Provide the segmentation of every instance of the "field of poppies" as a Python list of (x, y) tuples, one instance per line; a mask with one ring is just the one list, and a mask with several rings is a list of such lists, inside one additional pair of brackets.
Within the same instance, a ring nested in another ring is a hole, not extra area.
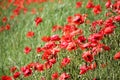
[(120, 0), (0, 0), (0, 80), (120, 80)]

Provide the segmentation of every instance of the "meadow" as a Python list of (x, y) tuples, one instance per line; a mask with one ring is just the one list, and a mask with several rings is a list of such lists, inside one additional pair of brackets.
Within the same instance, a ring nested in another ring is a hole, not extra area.
[(120, 80), (120, 22), (120, 0), (0, 0), (0, 80)]

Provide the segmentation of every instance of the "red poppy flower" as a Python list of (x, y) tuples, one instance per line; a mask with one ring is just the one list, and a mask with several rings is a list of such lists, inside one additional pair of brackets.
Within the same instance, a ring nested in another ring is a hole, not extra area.
[(110, 27), (106, 27), (104, 30), (104, 34), (109, 35), (107, 34), (112, 34), (114, 30), (114, 29)]
[(3, 17), (2, 20), (2, 22), (7, 22), (7, 17)]
[(75, 14), (72, 21), (73, 21), (73, 23), (78, 25), (84, 23), (85, 19), (85, 17), (80, 14)]
[(95, 62), (91, 64), (90, 64), (89, 68), (90, 70), (94, 70), (97, 66), (96, 62)]
[(24, 53), (27, 54), (31, 51), (31, 48), (27, 46), (24, 48)]
[(50, 62), (48, 61), (44, 63), (45, 68), (48, 69), (52, 68), (53, 64), (52, 63), (48, 63)]
[(67, 21), (68, 23), (72, 23), (72, 22), (73, 17), (72, 16), (68, 16)]
[(98, 80), (95, 78), (93, 78), (93, 80)]
[(43, 53), (42, 58), (44, 60), (48, 60), (50, 56), (52, 53), (50, 50), (47, 50)]
[(89, 8), (94, 8), (94, 6), (93, 2), (89, 1), (86, 6), (86, 8), (91, 9)]
[(49, 42), (51, 38), (49, 37), (51, 36), (44, 36), (40, 39), (45, 42)]
[(56, 25), (52, 27), (52, 32), (54, 32), (58, 30), (62, 29), (62, 27), (57, 25)]
[(5, 29), (5, 27), (3, 26), (1, 27), (0, 28), (0, 32), (4, 31)]
[(31, 75), (32, 74), (32, 70), (29, 68), (25, 67), (21, 67), (21, 70), (25, 78), (26, 77), (27, 77)]
[(40, 53), (42, 51), (41, 47), (37, 47), (36, 50), (37, 53)]
[(98, 14), (101, 13), (102, 10), (100, 5), (96, 5), (93, 9), (94, 14)]
[(28, 33), (27, 31), (26, 37), (30, 38), (34, 36), (35, 35), (33, 31), (29, 31)]
[(12, 0), (8, 0), (9, 3), (12, 3), (14, 1)]
[(8, 23), (5, 27), (5, 30), (10, 30), (10, 25)]
[(1, 77), (1, 80), (12, 80), (12, 77), (5, 75)]
[(24, 15), (25, 14), (26, 14), (28, 10), (27, 8), (23, 8)]
[(103, 36), (102, 34), (98, 33), (93, 33), (95, 34), (91, 34), (88, 39), (90, 42), (95, 42), (101, 40), (102, 40)]
[(38, 26), (38, 24), (42, 22), (42, 18), (41, 17), (37, 17), (35, 20), (36, 26)]
[(31, 14), (36, 14), (36, 9), (34, 7), (31, 11)]
[(82, 58), (87, 62), (92, 62), (93, 60), (93, 55), (89, 52), (91, 51), (86, 51), (88, 52), (84, 52), (82, 55)]
[(79, 35), (78, 40), (79, 43), (87, 41), (85, 40), (87, 39), (83, 36), (80, 36)]
[(120, 59), (120, 52), (117, 52), (114, 56), (114, 60), (116, 60)]
[(64, 67), (69, 64), (71, 60), (69, 59), (71, 58), (63, 58), (61, 63), (61, 67)]
[(120, 22), (120, 15), (116, 16), (115, 16), (114, 20), (118, 22)]
[(42, 71), (44, 70), (44, 65), (39, 63), (37, 64), (36, 65), (36, 69), (41, 72)]
[(105, 8), (110, 8), (111, 6), (111, 2), (112, 1), (108, 0), (105, 5), (107, 7)]
[(18, 78), (20, 76), (20, 72), (15, 72), (13, 75), (14, 79)]
[(10, 72), (14, 73), (16, 70), (17, 69), (16, 66), (14, 66), (10, 68)]
[(65, 80), (70, 78), (70, 75), (66, 73), (62, 73), (59, 78), (59, 80)]
[(51, 41), (59, 41), (60, 39), (59, 35), (55, 34), (57, 35), (52, 35), (50, 38)]
[(76, 45), (75, 42), (69, 42), (67, 48), (65, 48), (69, 51), (71, 51), (76, 49)]
[(60, 44), (60, 48), (66, 49), (68, 45), (68, 42), (64, 41), (63, 40)]
[(53, 73), (51, 77), (52, 79), (53, 80), (57, 79), (59, 76), (58, 72), (54, 72), (56, 73)]
[(80, 67), (80, 75), (84, 74), (90, 69), (85, 65), (81, 66)]
[(82, 4), (82, 2), (78, 1), (80, 2), (76, 2), (76, 8), (80, 8)]
[(56, 63), (56, 59), (54, 58), (50, 59), (49, 58), (49, 63), (55, 64)]

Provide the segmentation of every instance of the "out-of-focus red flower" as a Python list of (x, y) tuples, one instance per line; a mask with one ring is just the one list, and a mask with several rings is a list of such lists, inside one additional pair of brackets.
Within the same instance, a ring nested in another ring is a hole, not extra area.
[(110, 47), (105, 45), (104, 44), (103, 49), (106, 51), (110, 51)]
[(47, 49), (52, 49), (56, 47), (58, 45), (54, 42), (49, 42), (45, 44), (44, 48)]
[(114, 20), (118, 22), (120, 22), (120, 15), (116, 16), (115, 16)]
[(76, 8), (80, 8), (82, 6), (82, 2), (78, 1), (77, 3), (76, 1)]
[(12, 3), (14, 1), (12, 0), (8, 0), (9, 3)]
[(2, 20), (2, 22), (7, 22), (7, 17), (3, 17)]
[(16, 16), (12, 15), (10, 17), (11, 20), (15, 18), (14, 17)]
[(44, 60), (48, 60), (52, 53), (50, 50), (47, 50), (43, 53), (42, 58)]
[(89, 70), (88, 66), (84, 65), (82, 66), (80, 66), (80, 75), (84, 74)]
[(72, 32), (77, 30), (78, 28), (74, 25), (65, 25), (63, 29), (63, 33), (64, 31), (63, 35), (64, 33), (63, 38), (63, 39), (66, 38), (71, 38), (71, 36), (67, 34), (73, 33)]
[(94, 6), (93, 2), (89, 1), (86, 6), (86, 8), (91, 9), (89, 8), (94, 8)]
[(63, 58), (61, 63), (61, 67), (64, 67), (69, 64), (71, 60), (69, 59), (71, 58)]
[(93, 33), (95, 34), (91, 34), (88, 39), (90, 42), (95, 42), (101, 40), (102, 40), (103, 36), (102, 34), (98, 33)]
[(116, 60), (120, 59), (120, 52), (117, 52), (114, 56), (114, 60)]
[(41, 72), (42, 71), (44, 70), (44, 65), (39, 63), (37, 64), (36, 65), (36, 69)]
[(26, 37), (29, 38), (33, 37), (35, 35), (33, 31), (29, 31), (28, 33), (27, 31)]
[(13, 75), (14, 79), (18, 78), (20, 76), (20, 72), (15, 72)]
[(5, 29), (5, 27), (3, 26), (1, 27), (0, 28), (0, 32), (4, 31)]
[(8, 23), (5, 27), (5, 30), (10, 30), (10, 25)]
[(18, 7), (13, 10), (13, 14), (14, 16), (18, 16), (20, 12), (21, 8), (19, 7)]
[(104, 30), (104, 34), (109, 35), (107, 34), (112, 34), (114, 30), (114, 29), (110, 27), (106, 27)]
[(36, 50), (37, 53), (40, 53), (42, 51), (41, 47), (37, 47)]
[(60, 48), (66, 49), (68, 45), (68, 42), (64, 41), (63, 40), (60, 44)]
[(93, 78), (93, 80), (98, 80), (95, 78)]
[(62, 29), (62, 27), (57, 25), (56, 25), (52, 27), (52, 32), (54, 32), (58, 30)]
[(72, 16), (68, 16), (67, 21), (68, 23), (72, 23), (72, 22), (73, 17)]
[(95, 62), (91, 64), (90, 64), (89, 68), (90, 70), (94, 70), (97, 66), (96, 62)]
[(91, 51), (86, 51), (88, 52), (84, 52), (82, 55), (82, 58), (87, 62), (92, 62), (93, 60), (93, 55), (89, 52)]
[(52, 68), (53, 64), (48, 61), (44, 63), (45, 68), (48, 69)]
[(96, 5), (93, 9), (94, 14), (98, 14), (101, 13), (102, 10), (100, 5)]
[(105, 8), (110, 8), (111, 6), (111, 2), (112, 1), (108, 0), (105, 5), (107, 7)]
[(62, 73), (59, 78), (59, 80), (65, 80), (70, 78), (70, 75), (66, 73)]
[(24, 53), (27, 54), (31, 52), (29, 51), (33, 50), (29, 47), (27, 45), (24, 49)]
[(55, 34), (57, 35), (52, 35), (50, 38), (51, 41), (59, 41), (60, 39), (59, 35)]
[(32, 70), (30, 68), (26, 67), (21, 67), (21, 72), (23, 73), (24, 77), (27, 77), (31, 75), (32, 74)]
[(53, 73), (51, 77), (53, 79), (51, 80), (56, 80), (59, 76), (58, 72), (54, 72), (56, 73)]
[(75, 14), (72, 21), (73, 23), (79, 25), (83, 23), (84, 23), (85, 19), (85, 17), (83, 15), (79, 14)]
[(69, 42), (66, 49), (69, 51), (75, 50), (76, 49), (76, 45), (75, 42)]
[(49, 63), (55, 64), (56, 63), (56, 59), (54, 58), (50, 59), (49, 58)]
[(45, 42), (49, 42), (50, 40), (50, 36), (44, 36), (40, 39)]
[(5, 75), (4, 74), (1, 78), (1, 80), (12, 80), (12, 77)]
[(24, 15), (25, 14), (26, 14), (28, 10), (27, 8), (23, 8)]
[(37, 17), (35, 20), (36, 26), (38, 26), (38, 24), (42, 22), (42, 18), (41, 17)]
[(87, 41), (85, 40), (87, 39), (83, 36), (79, 36), (77, 40), (79, 43)]
[(14, 66), (10, 68), (10, 72), (14, 73), (16, 70), (17, 69), (16, 66)]
[(34, 8), (31, 10), (31, 14), (36, 14), (36, 12), (37, 12), (35, 8)]

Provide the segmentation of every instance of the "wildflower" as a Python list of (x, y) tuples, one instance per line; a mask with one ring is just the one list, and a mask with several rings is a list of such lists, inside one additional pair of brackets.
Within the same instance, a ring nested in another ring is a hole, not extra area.
[(42, 22), (42, 18), (41, 17), (37, 17), (35, 20), (36, 26), (38, 26), (38, 24)]
[(101, 11), (101, 6), (100, 5), (96, 5), (93, 9), (94, 14), (99, 14), (102, 10)]
[(14, 79), (18, 78), (20, 76), (20, 72), (15, 72), (13, 75)]
[(27, 31), (26, 37), (30, 38), (34, 36), (35, 35), (33, 31), (29, 31), (28, 33)]
[(120, 59), (120, 52), (117, 52), (114, 56), (114, 60), (116, 60)]
[(82, 58), (87, 62), (92, 62), (93, 60), (93, 55), (89, 52), (91, 51), (86, 51), (88, 52), (84, 52), (82, 55)]
[(24, 48), (24, 53), (27, 54), (31, 51), (31, 48), (27, 46)]

